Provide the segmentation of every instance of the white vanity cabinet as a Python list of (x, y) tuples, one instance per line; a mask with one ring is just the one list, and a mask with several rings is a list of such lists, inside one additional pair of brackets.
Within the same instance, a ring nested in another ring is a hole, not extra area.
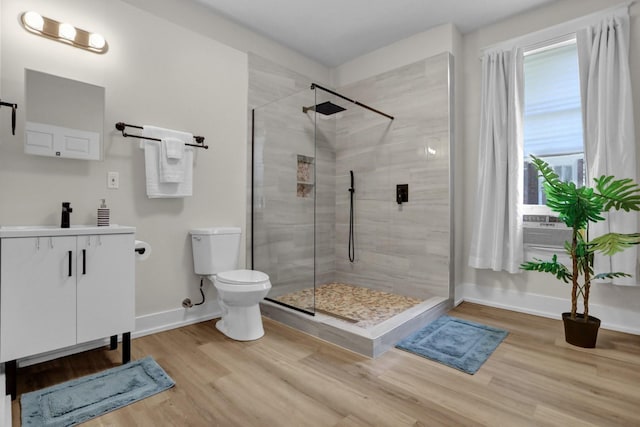
[(11, 360), (76, 344), (76, 276), (73, 267), (76, 250), (76, 237), (67, 236), (63, 237), (33, 237), (0, 239), (0, 362)]
[(63, 229), (55, 227), (24, 228), (16, 227), (0, 227), (0, 362), (5, 362), (110, 336), (114, 345), (114, 336), (126, 333), (128, 338), (135, 325), (134, 238), (135, 228), (118, 226), (102, 227), (80, 227)]
[(76, 289), (77, 305), (76, 309), (77, 317), (77, 342), (85, 342), (133, 330), (135, 326), (134, 245), (134, 234), (113, 234), (111, 235), (79, 236), (77, 244), (77, 285)]

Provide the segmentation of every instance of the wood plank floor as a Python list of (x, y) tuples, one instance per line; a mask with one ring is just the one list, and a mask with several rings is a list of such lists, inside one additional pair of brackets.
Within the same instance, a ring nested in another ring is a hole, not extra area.
[[(264, 319), (266, 334), (261, 340), (246, 343), (229, 340), (218, 332), (211, 321), (132, 340), (132, 358), (137, 359), (151, 354), (177, 383), (173, 389), (88, 422), (87, 426), (454, 426), (462, 425), (513, 426), (640, 426), (640, 337), (601, 329), (596, 350), (581, 349), (564, 343), (561, 321), (465, 303), (449, 313), (455, 316), (507, 329), (511, 333), (474, 376), (393, 348), (377, 359), (370, 359), (319, 340), (270, 320)], [(30, 391), (119, 365), (119, 351), (95, 350), (20, 369), (18, 375), (18, 393)], [(13, 426), (20, 426), (19, 398), (13, 404)]]

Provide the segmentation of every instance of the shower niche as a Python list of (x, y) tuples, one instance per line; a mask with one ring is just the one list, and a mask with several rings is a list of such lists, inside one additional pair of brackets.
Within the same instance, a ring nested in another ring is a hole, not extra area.
[(297, 183), (297, 197), (306, 198), (312, 197), (315, 181), (314, 157), (297, 154), (297, 161), (296, 175)]

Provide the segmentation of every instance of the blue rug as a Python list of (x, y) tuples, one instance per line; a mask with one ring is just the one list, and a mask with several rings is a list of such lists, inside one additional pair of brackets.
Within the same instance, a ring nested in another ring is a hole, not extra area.
[(395, 347), (444, 364), (470, 374), (474, 374), (493, 352), (509, 333), (505, 330), (491, 327), (477, 323), (447, 316), (442, 316), (422, 329), (399, 342)]
[(22, 426), (70, 426), (78, 424), (158, 393), (172, 387), (176, 384), (150, 356), (145, 358), (95, 374), (80, 378), (30, 393), (21, 394), (21, 404)]

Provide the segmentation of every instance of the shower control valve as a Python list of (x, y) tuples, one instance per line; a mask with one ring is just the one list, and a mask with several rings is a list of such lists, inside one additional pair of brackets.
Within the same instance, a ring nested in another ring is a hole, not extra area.
[(396, 200), (399, 205), (408, 202), (408, 197), (409, 191), (408, 184), (398, 184), (396, 188)]

